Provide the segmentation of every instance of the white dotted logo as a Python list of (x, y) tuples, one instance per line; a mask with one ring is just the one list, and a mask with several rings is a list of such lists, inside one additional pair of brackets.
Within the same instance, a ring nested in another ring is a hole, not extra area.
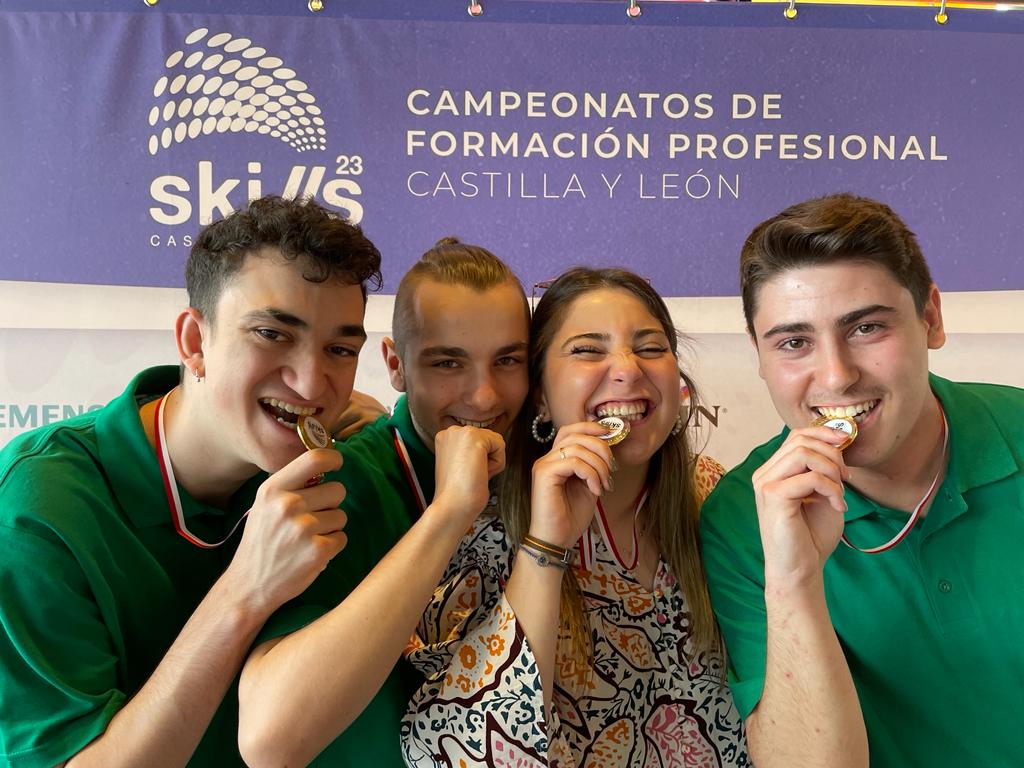
[(151, 156), (175, 143), (214, 133), (242, 132), (263, 134), (278, 138), (299, 152), (325, 149), (326, 133), (320, 107), (304, 82), (279, 58), (267, 55), (267, 51), (246, 38), (220, 33), (209, 36), (209, 29), (199, 27), (185, 38), (185, 47), (171, 54), (165, 62), (166, 73), (154, 84), (153, 97), (159, 101), (150, 109), (148, 123), (154, 129), (148, 144)]

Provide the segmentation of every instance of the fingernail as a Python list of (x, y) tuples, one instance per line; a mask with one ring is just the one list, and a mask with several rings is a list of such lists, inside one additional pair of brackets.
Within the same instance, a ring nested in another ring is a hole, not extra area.
[(618, 470), (618, 464), (616, 460), (613, 455), (611, 460), (610, 467), (612, 472), (614, 472)]
[(608, 484), (608, 488), (609, 492), (614, 492), (614, 482), (613, 478), (609, 477)]

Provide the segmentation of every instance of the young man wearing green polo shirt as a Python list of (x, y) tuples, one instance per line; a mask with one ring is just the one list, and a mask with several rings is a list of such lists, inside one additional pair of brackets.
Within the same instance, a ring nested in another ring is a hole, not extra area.
[[(1024, 707), (1024, 560), (1024, 390), (995, 385), (953, 383), (928, 373), (928, 351), (945, 343), (940, 298), (913, 234), (886, 205), (839, 194), (798, 204), (755, 228), (741, 255), (741, 288), (747, 324), (772, 401), (788, 427), (722, 479), (702, 511), (704, 553), (712, 600), (728, 649), (730, 685), (746, 722), (751, 754), (758, 768), (781, 766), (1019, 766), (1024, 750), (1018, 718)], [(856, 439), (841, 451), (846, 434), (810, 424), (821, 416), (854, 418)]]
[[(106, 408), (25, 434), (10, 443), (0, 457), (0, 764), (24, 768), (66, 766), (238, 765), (236, 696), (229, 690), (261, 625), (282, 603), (302, 592), (345, 543), (342, 485), (334, 481), (313, 486), (309, 479), (338, 468), (342, 459), (334, 450), (305, 451), (294, 427), (297, 415), (310, 414), (328, 426), (337, 422), (349, 400), (364, 330), (365, 282), (379, 280), (380, 254), (358, 229), (315, 204), (266, 197), (202, 230), (186, 267), (190, 307), (178, 316), (175, 333), (182, 365), (145, 370)], [(231, 534), (247, 514), (244, 532)]]
[[(437, 243), (403, 278), (396, 294), (392, 339), (384, 340), (383, 353), (393, 386), (403, 393), (390, 417), (382, 418), (342, 444), (344, 463), (339, 475), (348, 492), (345, 501), (350, 547), (382, 560), (367, 576), (336, 557), (311, 587), (269, 621), (240, 679), (240, 745), (249, 765), (394, 766), (403, 766), (398, 730), (413, 684), (400, 657), (458, 542), (489, 500), (481, 491), (504, 463), (503, 435), (516, 416), (527, 393), (528, 306), (521, 286), (507, 266), (485, 249), (448, 240)], [(357, 725), (372, 715), (376, 730), (359, 732)]]

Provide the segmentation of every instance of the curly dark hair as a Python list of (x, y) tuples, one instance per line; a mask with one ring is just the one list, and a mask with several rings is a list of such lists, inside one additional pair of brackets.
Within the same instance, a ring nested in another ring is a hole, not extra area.
[(201, 311), (206, 319), (212, 319), (222, 291), (233, 275), (241, 269), (247, 257), (264, 247), (276, 248), (284, 259), (302, 262), (304, 280), (325, 283), (329, 278), (360, 286), (365, 300), (368, 284), (373, 291), (381, 287), (380, 252), (359, 227), (311, 199), (291, 199), (270, 195), (251, 201), (248, 206), (204, 227), (195, 240), (186, 265), (186, 284), (190, 305)]

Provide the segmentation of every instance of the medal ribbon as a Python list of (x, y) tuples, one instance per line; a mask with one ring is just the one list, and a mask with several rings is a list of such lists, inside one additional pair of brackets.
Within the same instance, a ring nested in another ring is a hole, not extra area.
[(924, 496), (917, 504), (904, 527), (889, 541), (879, 546), (868, 548), (861, 548), (851, 543), (843, 532), (841, 539), (847, 546), (860, 552), (868, 554), (875, 554), (883, 552), (894, 547), (902, 541), (918, 521), (924, 508), (934, 495), (939, 486), (939, 482), (945, 463), (945, 454), (948, 443), (948, 425), (941, 404), (936, 399), (942, 420), (942, 452), (943, 460), (929, 488)]
[[(619, 553), (612, 536), (605, 512), (599, 499), (597, 503), (597, 513), (596, 518), (600, 532), (609, 550), (620, 567), (627, 571), (631, 571), (636, 568), (638, 561), (638, 540), (636, 526), (638, 515), (649, 496), (649, 490), (646, 486), (635, 501), (632, 531), (632, 540), (633, 554), (631, 563), (626, 563)], [(591, 571), (596, 560), (596, 540), (593, 530), (593, 526), (589, 526), (577, 543), (577, 549), (579, 553), (581, 569)]]
[(424, 493), (414, 469), (408, 450), (398, 429), (394, 427), (392, 429), (396, 451), (408, 483), (413, 492), (419, 511), (419, 516), (425, 512), (427, 505)]
[(159, 399), (155, 413), (154, 422), (154, 430), (156, 442), (157, 456), (165, 491), (175, 528), (180, 535), (194, 545), (206, 549), (216, 548), (227, 542), (245, 519), (251, 510), (245, 512), (222, 541), (215, 543), (207, 543), (193, 534), (187, 528), (173, 469), (168, 452), (165, 434), (163, 412), (168, 393)]

